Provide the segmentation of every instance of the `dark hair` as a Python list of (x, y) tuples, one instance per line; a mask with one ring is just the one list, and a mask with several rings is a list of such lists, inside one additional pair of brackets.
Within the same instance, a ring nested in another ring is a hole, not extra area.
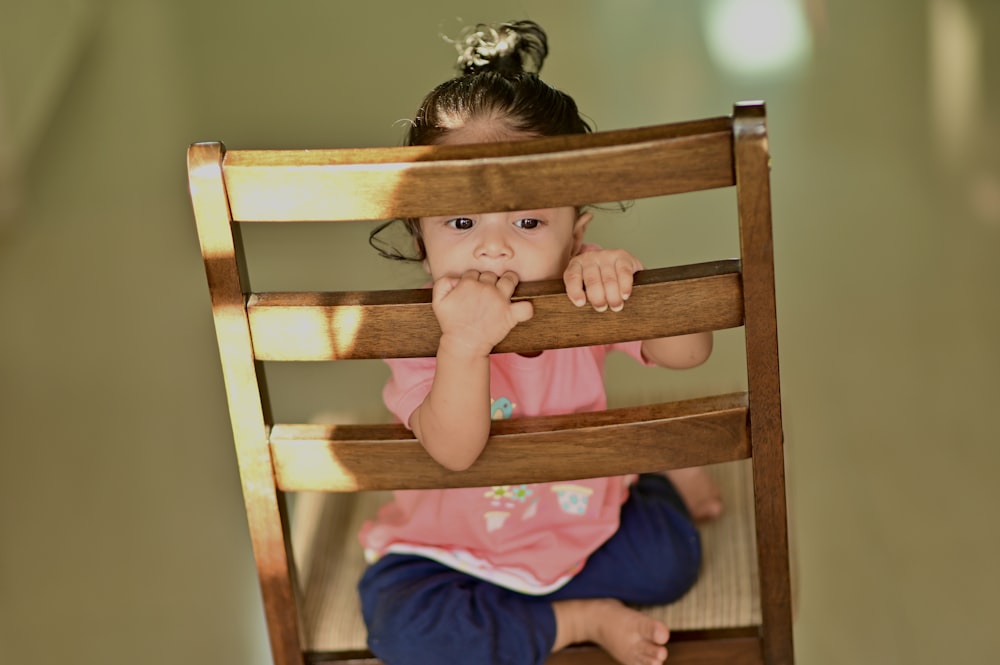
[[(547, 35), (537, 23), (525, 20), (491, 25), (480, 24), (465, 31), (462, 37), (454, 42), (460, 53), (456, 65), (461, 74), (437, 86), (425, 97), (412, 121), (405, 141), (405, 145), (430, 145), (440, 143), (449, 132), (477, 119), (486, 118), (506, 125), (508, 130), (540, 136), (551, 136), (591, 132), (592, 128), (581, 116), (572, 97), (546, 84), (537, 76), (548, 53)], [(370, 244), (385, 258), (422, 261), (426, 256), (419, 228), (419, 219), (391, 220), (370, 233)], [(401, 252), (376, 236), (397, 221), (402, 221), (417, 245), (415, 256)]]

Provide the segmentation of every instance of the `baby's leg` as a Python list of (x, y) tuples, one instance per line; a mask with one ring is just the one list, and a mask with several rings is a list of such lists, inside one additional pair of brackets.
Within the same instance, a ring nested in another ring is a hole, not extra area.
[(624, 606), (622, 602), (638, 604), (668, 603), (680, 598), (695, 581), (701, 559), (698, 534), (670, 481), (660, 474), (642, 475), (622, 509), (620, 530), (588, 558), (586, 566), (567, 585), (547, 597), (526, 596), (468, 576), (421, 557), (388, 555), (368, 569), (359, 586), (370, 649), (382, 660), (393, 665), (423, 665), (429, 662), (527, 665), (543, 663), (553, 650), (577, 641), (595, 641), (624, 663), (662, 663), (669, 634), (665, 625)]
[(667, 478), (658, 474), (642, 475), (630, 491), (630, 498), (622, 507), (620, 527), (616, 534), (589, 557), (583, 570), (564, 587), (550, 595), (556, 619), (555, 651), (576, 642), (589, 641), (599, 645), (618, 661), (627, 665), (658, 665), (666, 660), (669, 629), (663, 623), (623, 604), (665, 604), (679, 599), (696, 580), (701, 558), (699, 536), (678, 492)]
[(677, 489), (693, 519), (697, 522), (709, 521), (720, 517), (723, 511), (723, 504), (719, 488), (703, 467), (692, 467), (688, 468), (670, 470), (665, 473)]
[(663, 623), (623, 605), (620, 601), (612, 599), (559, 600), (552, 605), (556, 620), (556, 638), (552, 651), (558, 651), (574, 643), (589, 642), (597, 644), (622, 665), (659, 665), (667, 659), (666, 644), (669, 638), (669, 631)]
[(643, 474), (630, 490), (630, 497), (622, 507), (618, 531), (589, 557), (583, 569), (563, 587), (547, 597), (552, 601), (593, 598), (615, 598), (629, 604), (642, 605), (665, 604), (679, 600), (696, 581), (701, 563), (700, 536), (685, 508), (681, 497), (668, 478), (660, 474)]
[(367, 570), (359, 585), (363, 613), (368, 632), (369, 647), (380, 660), (391, 665), (425, 665), (429, 663), (486, 663), (498, 665), (541, 665), (549, 657), (556, 632), (554, 610), (548, 601), (514, 592), (453, 570), (428, 559), (403, 555), (387, 555)]

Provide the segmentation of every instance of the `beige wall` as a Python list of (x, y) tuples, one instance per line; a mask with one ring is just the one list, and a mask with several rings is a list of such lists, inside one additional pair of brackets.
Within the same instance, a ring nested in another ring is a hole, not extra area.
[[(727, 77), (707, 59), (701, 27), (707, 1), (581, 0), (461, 2), (157, 0), (69, 2), (39, 22), (22, 1), (0, 0), (0, 155), (9, 155), (4, 204), (19, 203), (0, 233), (0, 647), (2, 663), (265, 663), (268, 659), (200, 259), (186, 192), (183, 152), (191, 141), (221, 139), (234, 147), (390, 145), (424, 92), (449, 74), (450, 50), (437, 37), (471, 21), (531, 17), (549, 29), (552, 53), (544, 72), (550, 82), (571, 92), (600, 129), (725, 114), (737, 99), (765, 98), (771, 119), (784, 396), (800, 591), (796, 631), (800, 663), (991, 663), (997, 596), (997, 434), (982, 413), (997, 400), (997, 250), (1000, 240), (1000, 121), (994, 112), (1000, 91), (1000, 14), (993, 0), (808, 1), (821, 32), (808, 67), (797, 74), (764, 81)], [(693, 197), (666, 208), (643, 208), (599, 222), (595, 240), (625, 244), (651, 265), (681, 254), (726, 251), (709, 214), (724, 202)], [(415, 275), (375, 260), (361, 230), (324, 236), (298, 228), (283, 251), (308, 256), (307, 278), (335, 288), (410, 284)], [(302, 379), (308, 390), (280, 397), (277, 409), (295, 420), (334, 410), (381, 418), (378, 391), (385, 370), (373, 363), (346, 369), (352, 390), (340, 391), (330, 370), (301, 368), (274, 373), (276, 384)], [(611, 373), (613, 401), (623, 403), (681, 391), (677, 377), (616, 364)], [(739, 339), (723, 334), (716, 359), (690, 376), (687, 390), (731, 388), (727, 365), (739, 352)], [(289, 260), (260, 264), (256, 275), (265, 289), (290, 283)], [(260, 228), (249, 238), (252, 248), (285, 241)], [(665, 215), (678, 221), (670, 229), (653, 223)]]

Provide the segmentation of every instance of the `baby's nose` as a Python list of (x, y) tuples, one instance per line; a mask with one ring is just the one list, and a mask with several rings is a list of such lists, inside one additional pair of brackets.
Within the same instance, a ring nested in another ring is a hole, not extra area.
[(511, 255), (511, 248), (504, 233), (500, 230), (489, 230), (482, 233), (477, 248), (478, 255), (492, 257), (504, 257)]

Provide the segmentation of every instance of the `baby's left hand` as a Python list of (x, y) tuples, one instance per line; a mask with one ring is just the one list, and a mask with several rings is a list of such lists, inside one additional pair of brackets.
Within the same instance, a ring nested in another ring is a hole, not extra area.
[(634, 273), (643, 269), (641, 262), (627, 251), (620, 249), (598, 249), (578, 254), (571, 259), (563, 275), (567, 296), (579, 308), (589, 303), (597, 312), (603, 312), (609, 308), (615, 312), (623, 310), (625, 300), (631, 295)]

